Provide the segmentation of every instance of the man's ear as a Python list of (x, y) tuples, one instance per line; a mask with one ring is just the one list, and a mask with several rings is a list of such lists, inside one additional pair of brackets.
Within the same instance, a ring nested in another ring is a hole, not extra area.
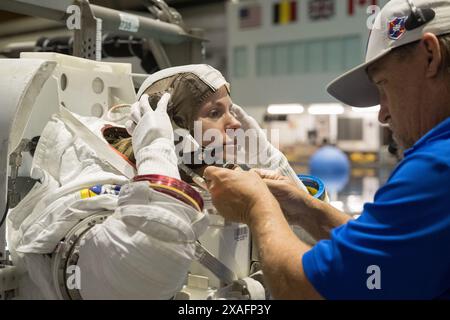
[(423, 49), (425, 50), (425, 54), (428, 61), (426, 73), (426, 76), (430, 78), (436, 77), (439, 73), (441, 69), (443, 61), (442, 53), (441, 53), (439, 40), (435, 34), (429, 33), (425, 33), (422, 38)]

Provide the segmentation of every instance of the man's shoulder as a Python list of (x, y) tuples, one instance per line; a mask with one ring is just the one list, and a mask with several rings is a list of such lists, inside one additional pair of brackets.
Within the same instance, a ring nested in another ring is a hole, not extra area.
[(413, 160), (418, 157), (432, 157), (434, 160), (434, 162), (441, 162), (448, 165), (450, 164), (450, 117), (428, 133), (415, 144), (412, 149), (405, 152), (405, 160)]
[(380, 202), (387, 203), (393, 202), (415, 205), (422, 203), (428, 205), (433, 202), (436, 206), (448, 204), (447, 196), (448, 184), (450, 180), (450, 140), (445, 141), (441, 140), (429, 143), (425, 146), (410, 154), (398, 165), (387, 182), (377, 193), (375, 199)]
[(431, 140), (416, 150), (411, 151), (398, 166), (391, 177), (395, 178), (396, 175), (408, 174), (414, 177), (419, 176), (423, 179), (432, 178), (440, 178), (433, 175), (435, 174), (439, 174), (441, 179), (447, 178), (450, 173), (450, 137), (443, 139), (435, 139)]

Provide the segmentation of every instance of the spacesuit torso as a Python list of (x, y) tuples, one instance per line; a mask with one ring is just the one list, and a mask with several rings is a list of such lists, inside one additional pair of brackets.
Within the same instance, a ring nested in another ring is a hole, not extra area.
[[(81, 238), (77, 264), (72, 269), (81, 299), (170, 299), (181, 289), (195, 252), (195, 242), (208, 226), (208, 217), (188, 205), (170, 196), (153, 190), (144, 182), (132, 182), (98, 155), (94, 149), (72, 132), (59, 115), (54, 115), (42, 133), (33, 161), (32, 176), (40, 181), (9, 215), (7, 220), (8, 244), (13, 262), (21, 274), (20, 287), (18, 293), (20, 298), (61, 299), (52, 268), (55, 251), (68, 232), (86, 218), (97, 213), (108, 217), (101, 223), (91, 226)], [(102, 130), (106, 125), (115, 125), (97, 118), (78, 117), (94, 134), (103, 139)], [(165, 145), (154, 145), (160, 161), (161, 153), (173, 158), (174, 153), (167, 150)], [(168, 165), (176, 166), (176, 158), (166, 160)]]

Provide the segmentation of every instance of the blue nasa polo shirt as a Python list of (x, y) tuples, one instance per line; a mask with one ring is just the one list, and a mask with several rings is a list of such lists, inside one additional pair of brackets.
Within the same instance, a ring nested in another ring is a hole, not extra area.
[(365, 205), (361, 217), (333, 230), (330, 239), (322, 241), (304, 255), (302, 261), (306, 276), (318, 292), (326, 299), (428, 299), (450, 299), (450, 118), (447, 119), (424, 136), (410, 149), (405, 153), (405, 157), (392, 174), (387, 183), (376, 193), (374, 202)]

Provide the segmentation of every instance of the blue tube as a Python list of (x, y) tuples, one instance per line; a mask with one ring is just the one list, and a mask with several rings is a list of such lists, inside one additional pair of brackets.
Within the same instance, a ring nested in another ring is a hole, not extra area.
[[(318, 178), (313, 176), (305, 175), (298, 175), (298, 177), (307, 188), (311, 195), (318, 199), (323, 200), (324, 200), (326, 196), (326, 192), (324, 183)], [(311, 191), (314, 189), (315, 193)]]

